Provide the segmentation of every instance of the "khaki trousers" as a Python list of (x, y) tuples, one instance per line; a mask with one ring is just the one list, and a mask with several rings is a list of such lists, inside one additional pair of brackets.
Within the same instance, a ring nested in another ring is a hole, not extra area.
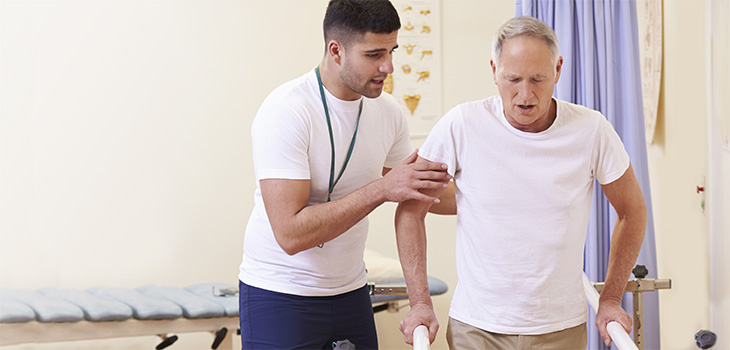
[(488, 349), (511, 350), (546, 349), (564, 350), (567, 349), (586, 349), (587, 343), (587, 331), (585, 323), (578, 326), (551, 333), (536, 335), (514, 335), (493, 333), (472, 326), (449, 317), (446, 337), (450, 349), (455, 350), (479, 349), (478, 350)]

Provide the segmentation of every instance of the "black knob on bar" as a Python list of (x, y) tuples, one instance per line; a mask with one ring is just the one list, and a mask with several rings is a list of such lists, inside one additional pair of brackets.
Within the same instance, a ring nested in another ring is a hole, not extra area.
[(706, 330), (701, 330), (695, 334), (695, 338), (697, 346), (702, 349), (707, 349), (711, 347), (716, 344), (717, 336), (713, 332)]
[(648, 273), (648, 269), (643, 265), (636, 265), (632, 272), (636, 278), (644, 278), (646, 277)]

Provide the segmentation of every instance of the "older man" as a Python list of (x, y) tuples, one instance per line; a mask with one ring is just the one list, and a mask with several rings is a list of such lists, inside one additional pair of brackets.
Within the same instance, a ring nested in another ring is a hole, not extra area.
[[(498, 31), (494, 39), (491, 65), (499, 96), (462, 104), (449, 111), (432, 130), (419, 153), (419, 162), (444, 162), (454, 177), (454, 186), (442, 194), (441, 206), (455, 202), (458, 211), (456, 245), (458, 282), (450, 308), (447, 338), (451, 349), (585, 349), (587, 309), (582, 288), (582, 261), (594, 180), (598, 180), (603, 191), (618, 213), (611, 246), (606, 286), (601, 295), (596, 325), (606, 343), (611, 342), (605, 327), (609, 321), (616, 320), (630, 332), (632, 319), (620, 306), (624, 288), (641, 246), (646, 223), (646, 211), (643, 196), (622, 143), (610, 124), (599, 112), (552, 98), (554, 87), (560, 77), (562, 63), (555, 35), (551, 28), (533, 18), (519, 17), (507, 21)], [(411, 310), (400, 325), (408, 343), (416, 325), (428, 325), (432, 341), (438, 329), (426, 283), (426, 245), (424, 217), (432, 203), (409, 201), (400, 204), (397, 211), (396, 226), (400, 257), (410, 294)], [(438, 195), (441, 190), (429, 190), (427, 194)], [(441, 213), (457, 210), (440, 208)]]

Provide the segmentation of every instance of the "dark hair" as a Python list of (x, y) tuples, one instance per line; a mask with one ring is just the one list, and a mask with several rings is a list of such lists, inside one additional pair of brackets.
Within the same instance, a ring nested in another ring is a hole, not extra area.
[(331, 0), (328, 5), (323, 23), (324, 31), (325, 45), (332, 40), (336, 40), (347, 47), (352, 43), (361, 40), (364, 35), (368, 32), (378, 34), (391, 33), (401, 28), (400, 20), (396, 10), (388, 0)]

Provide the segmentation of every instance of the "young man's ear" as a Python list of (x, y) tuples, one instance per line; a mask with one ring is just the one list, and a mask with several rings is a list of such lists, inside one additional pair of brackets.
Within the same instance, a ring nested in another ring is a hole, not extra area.
[(328, 44), (327, 47), (327, 51), (328, 55), (332, 58), (335, 63), (339, 65), (341, 62), (342, 57), (344, 54), (344, 48), (342, 44), (335, 40), (331, 40)]

